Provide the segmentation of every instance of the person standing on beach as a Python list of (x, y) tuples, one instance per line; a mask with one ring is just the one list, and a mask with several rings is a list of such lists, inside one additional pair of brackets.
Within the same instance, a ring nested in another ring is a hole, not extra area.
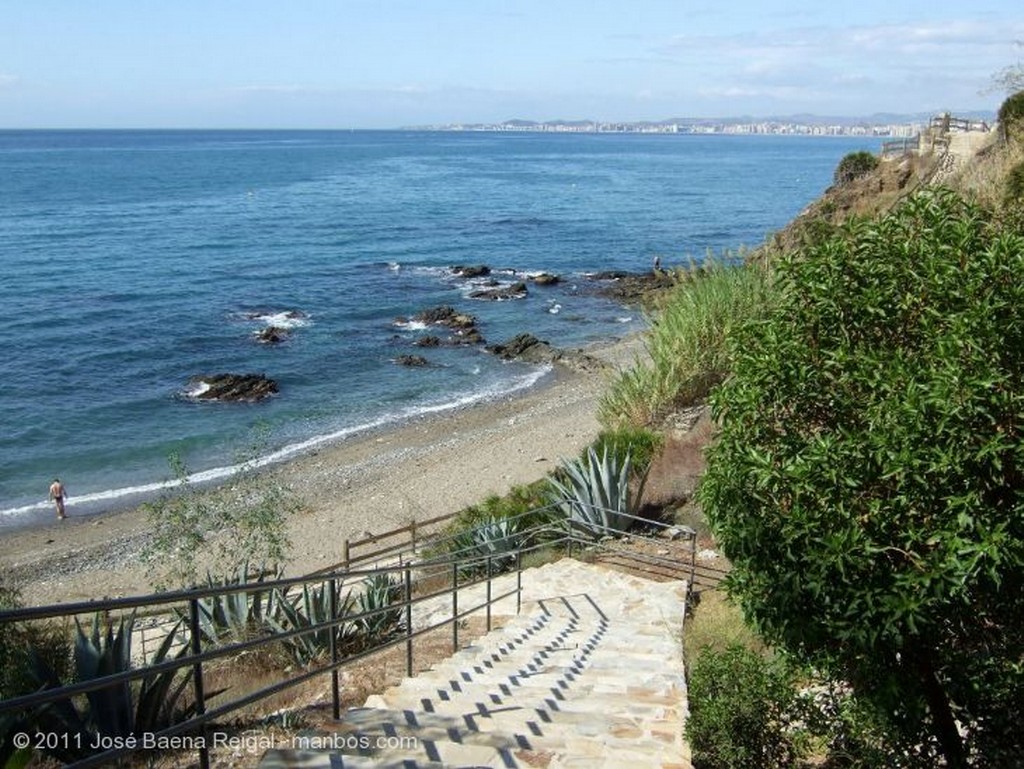
[(66, 518), (65, 509), (65, 504), (66, 492), (64, 487), (59, 478), (55, 478), (49, 489), (49, 498), (54, 501), (56, 508), (58, 520), (62, 520)]

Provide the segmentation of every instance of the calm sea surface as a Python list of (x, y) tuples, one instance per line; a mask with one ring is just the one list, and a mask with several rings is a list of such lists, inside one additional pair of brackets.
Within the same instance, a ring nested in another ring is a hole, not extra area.
[[(170, 475), (168, 456), (177, 452), (203, 478), (223, 477), (262, 424), (265, 452), (278, 458), (379, 425), (502, 395), (547, 377), (545, 370), (500, 362), (476, 347), (418, 349), (412, 343), (426, 331), (394, 320), (444, 303), (475, 315), (488, 342), (501, 342), (524, 330), (564, 347), (622, 336), (643, 324), (637, 313), (596, 296), (587, 274), (601, 270), (648, 270), (657, 254), (665, 265), (760, 242), (824, 191), (841, 156), (854, 149), (878, 149), (874, 139), (382, 132), (232, 132), (0, 131), (0, 297), (5, 329), (0, 381), (0, 526), (50, 519), (46, 490), (56, 474), (68, 485), (72, 514), (94, 512), (135, 501)], [(258, 404), (198, 403), (188, 398), (190, 376), (220, 372), (261, 372), (279, 381), (280, 395)], [(525, 301), (487, 302), (467, 298), (474, 285), (451, 274), (450, 265), (483, 263), (503, 272), (492, 277), (507, 283), (532, 270), (562, 275), (559, 286), (533, 289)], [(292, 326), (289, 342), (267, 346), (254, 342), (254, 333), (271, 324)], [(424, 354), (432, 366), (412, 369), (394, 364), (402, 354)]]

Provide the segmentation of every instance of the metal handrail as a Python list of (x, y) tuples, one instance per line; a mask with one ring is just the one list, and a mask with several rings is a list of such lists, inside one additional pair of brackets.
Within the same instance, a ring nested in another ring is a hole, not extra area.
[[(0, 624), (98, 612), (188, 604), (190, 654), (64, 687), (43, 690), (0, 702), (0, 714), (31, 708), (162, 673), (191, 668), (197, 714), (150, 735), (156, 739), (191, 733), (205, 734), (205, 727), (217, 718), (322, 674), (332, 673), (332, 690), (336, 718), (340, 699), (337, 670), (404, 642), (407, 648), (407, 674), (412, 675), (412, 639), (451, 623), (453, 636), (453, 651), (457, 649), (459, 621), (481, 610), (486, 610), (488, 631), (491, 625), (491, 606), (516, 594), (518, 614), (522, 602), (522, 555), (538, 549), (565, 544), (571, 555), (573, 544), (602, 546), (593, 536), (580, 536), (579, 531), (622, 533), (596, 523), (578, 521), (567, 517), (514, 534), (520, 545), (512, 551), (460, 557), (467, 549), (418, 561), (369, 569), (353, 569), (241, 584), (214, 585), (160, 594), (0, 611)], [(406, 622), (405, 632), (391, 640), (339, 659), (331, 635), (331, 660), (207, 711), (203, 686), (203, 666), (212, 661), (270, 644), (333, 628), (386, 612), (403, 612)], [(199, 606), (202, 599), (238, 593), (264, 593), (313, 584), (331, 585), (331, 619), (305, 627), (272, 632), (260, 637), (204, 649), (199, 627)], [(335, 616), (337, 594), (344, 585), (382, 574), (402, 574), (405, 596), (385, 607), (357, 613), (345, 613)], [(410, 617), (413, 605), (451, 594), (452, 616), (414, 631)], [(426, 571), (428, 576), (450, 569), (451, 585), (424, 595), (412, 596), (412, 571)], [(494, 561), (503, 561), (515, 558), (516, 588), (493, 596)], [(458, 599), (459, 590), (486, 583), (487, 599), (473, 607), (460, 609)], [(120, 747), (87, 757), (73, 764), (77, 767), (96, 766), (131, 752), (131, 747)], [(671, 525), (628, 514), (620, 514), (654, 528), (668, 529)], [(487, 566), (483, 577), (459, 579), (473, 567)], [(645, 553), (641, 560), (677, 565), (677, 561)], [(200, 765), (208, 767), (208, 749), (204, 740), (199, 747)], [(689, 530), (692, 582), (694, 565), (695, 535)], [(555, 505), (509, 517), (515, 519), (560, 507)], [(439, 540), (450, 541), (456, 534)]]

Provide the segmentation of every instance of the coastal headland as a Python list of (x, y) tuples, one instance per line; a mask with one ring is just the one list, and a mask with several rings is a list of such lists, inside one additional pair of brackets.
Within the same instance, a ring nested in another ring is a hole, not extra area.
[[(530, 390), (487, 403), (425, 417), (386, 430), (360, 436), (267, 469), (296, 495), (305, 509), (287, 522), (291, 547), (285, 568), (288, 575), (307, 573), (340, 562), (342, 541), (405, 526), (412, 520), (422, 520), (457, 511), (492, 494), (502, 494), (515, 485), (532, 482), (556, 467), (560, 459), (574, 456), (598, 435), (597, 404), (610, 372), (629, 366), (643, 349), (641, 339), (632, 338), (587, 351), (609, 365), (605, 372), (583, 372), (558, 365), (543, 382)], [(141, 560), (148, 529), (148, 515), (140, 508), (76, 518), (72, 498), (67, 521), (0, 533), (0, 566), (10, 584), (19, 588), (25, 605), (41, 605), (150, 593), (161, 572), (160, 565)]]

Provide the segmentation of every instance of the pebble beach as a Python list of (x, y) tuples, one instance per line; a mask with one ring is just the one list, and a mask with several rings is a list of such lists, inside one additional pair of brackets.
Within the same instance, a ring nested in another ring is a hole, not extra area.
[[(549, 380), (523, 393), (445, 413), (423, 417), (389, 429), (356, 437), (265, 470), (280, 479), (302, 503), (303, 509), (287, 522), (291, 546), (285, 569), (287, 575), (301, 575), (340, 562), (342, 542), (458, 511), (493, 494), (504, 494), (514, 485), (533, 482), (555, 468), (561, 459), (574, 456), (596, 437), (599, 430), (596, 414), (601, 393), (614, 372), (631, 364), (643, 346), (636, 337), (589, 351), (609, 365), (603, 373), (582, 373), (557, 367)], [(141, 559), (149, 526), (146, 512), (138, 508), (85, 517), (75, 517), (73, 496), (68, 502), (69, 519), (0, 534), (0, 566), (8, 583), (19, 588), (24, 605), (43, 605), (149, 593), (162, 574), (159, 565)]]

